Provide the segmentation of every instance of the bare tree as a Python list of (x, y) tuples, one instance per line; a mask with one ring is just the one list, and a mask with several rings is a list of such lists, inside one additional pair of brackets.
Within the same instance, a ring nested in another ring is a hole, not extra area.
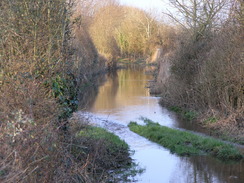
[(203, 37), (208, 30), (210, 30), (216, 27), (221, 19), (221, 15), (223, 17), (225, 13), (223, 8), (227, 7), (229, 1), (227, 0), (170, 0), (170, 4), (176, 9), (179, 15), (180, 16), (176, 16), (171, 12), (166, 14), (171, 18), (180, 24), (185, 28), (192, 31), (194, 39), (197, 40), (201, 37)]

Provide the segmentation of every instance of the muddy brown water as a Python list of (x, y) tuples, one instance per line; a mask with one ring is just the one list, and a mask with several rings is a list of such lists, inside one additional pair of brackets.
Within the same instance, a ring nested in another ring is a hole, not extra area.
[(156, 97), (150, 96), (149, 89), (145, 87), (152, 78), (148, 75), (145, 74), (145, 69), (138, 67), (128, 67), (130, 68), (120, 70), (113, 74), (107, 75), (99, 88), (98, 92), (91, 92), (95, 95), (90, 97), (92, 98), (84, 110), (93, 123), (107, 129), (117, 135), (128, 143), (131, 149), (135, 152), (132, 157), (140, 167), (145, 168), (145, 171), (141, 174), (136, 176), (137, 182), (144, 183), (244, 183), (244, 162), (232, 163), (225, 163), (207, 156), (181, 157), (171, 153), (170, 151), (130, 131), (127, 126), (130, 121), (136, 121), (142, 124), (141, 117), (145, 117), (161, 124), (162, 125), (174, 128), (181, 128), (189, 130), (194, 130), (191, 124), (182, 124), (182, 121), (178, 120), (175, 114), (162, 107), (158, 103), (160, 98)]

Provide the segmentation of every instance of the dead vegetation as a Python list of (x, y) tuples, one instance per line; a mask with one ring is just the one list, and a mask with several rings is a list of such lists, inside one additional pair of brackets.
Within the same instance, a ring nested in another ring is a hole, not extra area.
[[(128, 146), (118, 146), (102, 136), (97, 139), (93, 138), (93, 134), (89, 134), (88, 129), (92, 128), (88, 124), (86, 120), (74, 115), (70, 120), (69, 127), (65, 135), (61, 133), (58, 127), (54, 124), (49, 123), (42, 125), (36, 123), (26, 116), (21, 109), (12, 115), (14, 115), (13, 121), (9, 121), (6, 125), (1, 125), (1, 147), (0, 151), (1, 155), (0, 178), (1, 182), (71, 182), (83, 182), (87, 183), (100, 182), (105, 182), (111, 180), (115, 180), (111, 171), (123, 167), (129, 167), (131, 163), (128, 152)], [(83, 135), (79, 136), (80, 131), (87, 132), (87, 136)], [(105, 131), (99, 134), (101, 135), (107, 135)], [(110, 138), (112, 136), (108, 134)]]
[[(80, 91), (80, 86), (88, 82), (92, 74), (104, 69), (104, 62), (100, 58), (84, 26), (80, 24), (80, 17), (73, 18), (72, 6), (73, 2), (68, 3), (64, 0), (59, 1), (21, 0), (2, 0), (0, 4), (0, 23), (1, 27), (0, 34), (0, 145), (0, 182), (12, 183), (19, 182), (102, 182), (109, 179), (108, 169), (112, 168), (112, 162), (116, 162), (116, 156), (108, 160), (106, 154), (107, 147), (103, 145), (103, 141), (96, 141), (92, 139), (81, 138), (77, 139), (71, 128), (67, 119), (76, 110), (78, 105), (77, 96)], [(111, 162), (107, 165), (101, 164), (102, 159)], [(78, 147), (76, 153), (72, 152), (73, 147)], [(76, 124), (82, 121), (76, 119)]]
[[(244, 92), (243, 88), (244, 84), (243, 43), (243, 22), (241, 10), (242, 6), (241, 2), (236, 2), (232, 7), (228, 18), (220, 24), (220, 20), (213, 19), (210, 26), (216, 25), (203, 30), (200, 36), (198, 33), (197, 39), (193, 29), (198, 29), (198, 26), (194, 27), (185, 28), (178, 35), (178, 45), (169, 58), (165, 56), (160, 64), (164, 64), (166, 58), (170, 65), (170, 75), (167, 80), (162, 81), (164, 76), (162, 69), (168, 69), (161, 67), (158, 77), (158, 87), (161, 88), (163, 105), (179, 106), (187, 109), (199, 111), (202, 115), (204, 125), (217, 130), (219, 134), (230, 136), (243, 144), (244, 124)], [(198, 10), (202, 10), (199, 6)], [(194, 19), (192, 25), (194, 25)]]

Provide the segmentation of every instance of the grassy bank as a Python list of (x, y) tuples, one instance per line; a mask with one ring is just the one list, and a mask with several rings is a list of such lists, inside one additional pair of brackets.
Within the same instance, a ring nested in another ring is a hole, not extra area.
[(195, 134), (188, 132), (169, 128), (164, 126), (160, 126), (160, 125), (147, 119), (145, 120), (146, 126), (139, 125), (133, 121), (129, 125), (130, 130), (138, 134), (147, 138), (152, 141), (157, 143), (167, 148), (172, 152), (182, 156), (199, 155), (210, 155), (215, 157), (221, 160), (238, 160), (243, 159), (243, 155), (235, 148), (231, 145), (212, 138), (199, 136)]
[[(129, 164), (131, 159), (130, 160), (129, 153), (129, 148), (128, 144), (127, 144), (117, 136), (112, 133), (109, 132), (104, 129), (98, 127), (88, 126), (88, 127), (82, 130), (77, 134), (77, 138), (85, 138), (88, 140), (90, 140), (103, 143), (103, 148), (107, 149), (106, 150), (106, 153), (111, 156), (105, 156), (108, 158), (103, 160), (105, 164), (109, 162), (114, 161), (113, 164), (117, 166), (114, 167), (118, 167), (123, 165), (124, 164)], [(117, 157), (122, 156), (119, 158)]]
[[(131, 180), (136, 174), (141, 172), (133, 162), (130, 156), (130, 152), (128, 144), (117, 136), (109, 132), (102, 128), (91, 126), (86, 122), (76, 117), (71, 120), (71, 124), (70, 131), (73, 135), (73, 139), (71, 147), (71, 154), (78, 162), (82, 162), (84, 166), (85, 173), (87, 177), (92, 177), (94, 182), (106, 181), (115, 182), (120, 182), (118, 181), (126, 182)], [(82, 180), (85, 182), (88, 180), (84, 179)]]

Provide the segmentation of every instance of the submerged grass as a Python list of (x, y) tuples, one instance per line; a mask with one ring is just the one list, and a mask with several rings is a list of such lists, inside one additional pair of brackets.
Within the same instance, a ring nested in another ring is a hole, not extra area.
[(195, 111), (190, 110), (186, 110), (180, 107), (176, 106), (173, 106), (169, 107), (169, 109), (170, 110), (180, 115), (185, 119), (190, 120), (190, 121), (195, 119), (198, 115), (199, 114)]
[(184, 131), (177, 130), (162, 126), (147, 119), (143, 119), (146, 125), (139, 125), (135, 122), (131, 122), (128, 126), (129, 126), (130, 130), (138, 134), (147, 138), (152, 141), (157, 143), (167, 148), (172, 152), (182, 156), (199, 155), (210, 155), (215, 157), (221, 160), (240, 160), (244, 158), (243, 156), (233, 145), (227, 144), (221, 141), (208, 137), (204, 137)]

